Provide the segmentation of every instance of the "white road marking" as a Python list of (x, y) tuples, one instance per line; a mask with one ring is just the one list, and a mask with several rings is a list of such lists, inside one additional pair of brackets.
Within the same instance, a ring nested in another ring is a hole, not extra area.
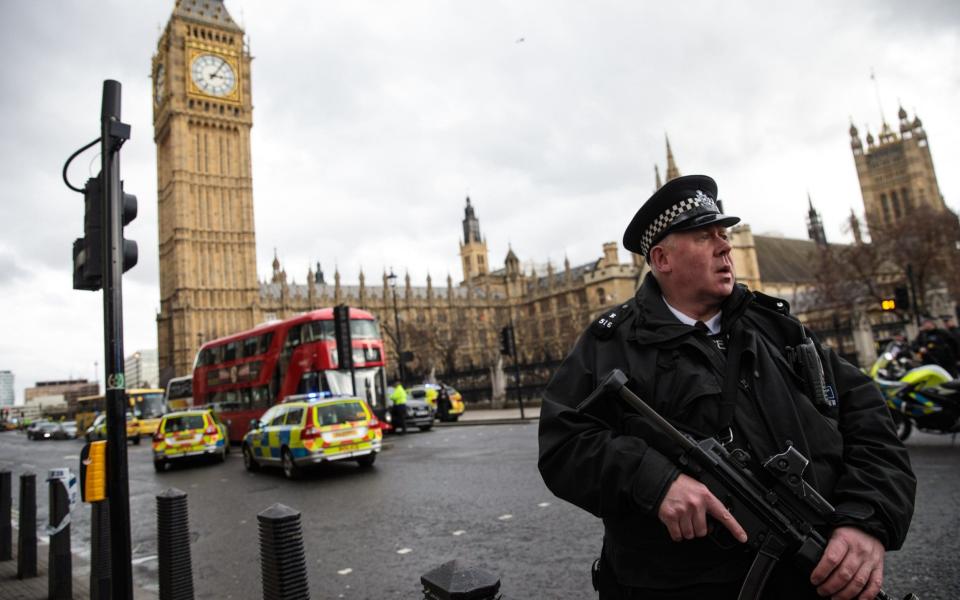
[(62, 457), (65, 460), (79, 460), (79, 455), (67, 455)]
[(157, 555), (150, 555), (148, 556), (142, 557), (130, 560), (132, 565), (137, 565), (157, 559)]
[(509, 520), (513, 518), (513, 514), (505, 514), (498, 517), (498, 520), (504, 521)]
[(347, 575), (351, 573), (352, 572), (352, 568), (347, 568), (339, 570), (336, 572), (340, 575)]
[(412, 549), (408, 548), (404, 548), (397, 550), (397, 554), (401, 554), (402, 555), (412, 552)]
[(542, 502), (537, 505), (537, 506), (541, 508), (544, 508), (550, 506), (550, 503), (548, 502)]
[(457, 531), (453, 531), (452, 534), (454, 536), (460, 536), (466, 533), (465, 530), (455, 530)]

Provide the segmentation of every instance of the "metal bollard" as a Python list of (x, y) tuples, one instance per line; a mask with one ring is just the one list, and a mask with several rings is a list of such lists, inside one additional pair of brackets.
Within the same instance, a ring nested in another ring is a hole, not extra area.
[(91, 600), (109, 600), (111, 596), (111, 566), (109, 524), (110, 520), (109, 511), (109, 500), (105, 499), (91, 503), (91, 554), (90, 577), (89, 583)]
[(159, 589), (161, 600), (193, 600), (194, 594), (190, 546), (187, 494), (179, 489), (171, 488), (156, 496), (157, 504), (157, 536)]
[(261, 569), (264, 600), (309, 600), (309, 586), (306, 567), (300, 518), (300, 512), (282, 504), (277, 503), (258, 514), (261, 557)]
[(48, 597), (52, 600), (72, 599), (72, 563), (69, 516), (70, 510), (68, 494), (64, 481), (60, 478), (52, 477), (47, 479), (49, 495), (49, 523), (48, 532), (49, 536), (48, 559)]
[(497, 595), (501, 584), (500, 579), (488, 571), (478, 568), (463, 566), (460, 561), (456, 559), (443, 564), (421, 576), (421, 581), (423, 588), (424, 600), (498, 600), (503, 597)]
[(6, 470), (0, 470), (0, 561), (12, 560), (12, 475), (10, 471)]
[(37, 576), (37, 542), (36, 519), (36, 475), (32, 473), (23, 473), (20, 477), (19, 504), (17, 578), (22, 579)]

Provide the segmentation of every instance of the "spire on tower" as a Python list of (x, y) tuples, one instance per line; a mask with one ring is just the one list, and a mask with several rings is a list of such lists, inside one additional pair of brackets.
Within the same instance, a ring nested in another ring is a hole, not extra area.
[(819, 247), (826, 247), (827, 243), (824, 229), (820, 215), (815, 209), (809, 192), (808, 193), (808, 205), (809, 207), (807, 219), (808, 233), (810, 239), (816, 242)]
[(654, 167), (655, 173), (655, 189), (654, 191), (658, 190), (662, 187), (662, 183), (658, 167), (655, 163)]
[(667, 158), (666, 181), (669, 181), (680, 176), (680, 173), (675, 163), (668, 136), (665, 132)]

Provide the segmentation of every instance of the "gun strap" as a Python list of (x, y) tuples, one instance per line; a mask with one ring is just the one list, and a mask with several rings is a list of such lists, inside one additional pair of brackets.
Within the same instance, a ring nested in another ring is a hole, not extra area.
[(759, 600), (770, 575), (787, 548), (776, 535), (768, 535), (758, 552), (752, 564), (742, 585), (737, 600)]
[(733, 418), (736, 404), (737, 388), (740, 378), (740, 361), (742, 353), (742, 328), (734, 324), (730, 339), (731, 345), (726, 355), (726, 370), (723, 384), (719, 415), (718, 430), (718, 441), (724, 444), (732, 442), (732, 432)]

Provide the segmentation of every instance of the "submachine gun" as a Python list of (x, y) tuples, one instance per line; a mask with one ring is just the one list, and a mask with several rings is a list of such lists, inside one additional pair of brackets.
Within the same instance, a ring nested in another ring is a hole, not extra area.
[[(793, 557), (797, 566), (809, 574), (819, 561), (828, 542), (814, 526), (825, 524), (835, 508), (803, 479), (801, 475), (810, 461), (792, 446), (762, 462), (763, 473), (758, 476), (748, 466), (751, 457), (741, 449), (729, 451), (714, 438), (695, 441), (675, 428), (627, 387), (627, 378), (622, 371), (615, 369), (608, 374), (599, 385), (576, 409), (582, 411), (597, 398), (611, 393), (616, 394), (631, 407), (649, 420), (650, 424), (677, 444), (682, 452), (676, 461), (679, 467), (706, 486), (730, 511), (749, 536), (747, 544), (758, 551), (739, 593), (739, 600), (752, 600), (760, 598), (768, 577), (778, 562), (785, 557)], [(890, 596), (881, 590), (876, 596), (876, 600), (891, 600)], [(910, 593), (903, 600), (919, 600), (917, 595)]]

